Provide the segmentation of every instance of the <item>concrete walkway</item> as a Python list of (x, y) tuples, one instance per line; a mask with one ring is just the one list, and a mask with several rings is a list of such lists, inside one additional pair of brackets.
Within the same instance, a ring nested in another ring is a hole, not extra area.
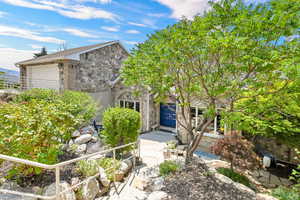
[(159, 131), (152, 131), (154, 132), (147, 133), (140, 136), (140, 155), (144, 164), (150, 167), (157, 165), (158, 165), (164, 161), (163, 152), (164, 148), (166, 147), (166, 143), (170, 141), (175, 140), (175, 136), (172, 134), (167, 132)]
[[(143, 167), (152, 167), (159, 164), (164, 161), (163, 152), (165, 146), (166, 148), (166, 143), (169, 141), (175, 140), (175, 136), (170, 133), (161, 131), (152, 131), (154, 132), (147, 133), (140, 136), (140, 155), (145, 166)], [(127, 180), (127, 182), (122, 184), (118, 186), (119, 195), (114, 191), (110, 191), (110, 196), (106, 196), (97, 198), (96, 200), (146, 200), (149, 195), (147, 192), (139, 190), (133, 187), (132, 183), (139, 172), (139, 169), (135, 173), (131, 173)]]

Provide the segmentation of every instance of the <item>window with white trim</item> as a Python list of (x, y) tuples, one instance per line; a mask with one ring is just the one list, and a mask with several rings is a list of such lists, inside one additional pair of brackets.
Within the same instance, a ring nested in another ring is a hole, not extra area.
[(126, 100), (120, 100), (119, 102), (119, 106), (122, 108), (127, 108), (132, 109), (138, 112), (140, 112), (140, 102), (136, 101)]
[[(203, 115), (204, 111), (202, 108), (196, 107), (191, 107), (191, 114), (193, 127), (197, 127), (203, 121), (204, 117)], [(223, 134), (223, 131), (221, 129), (221, 118), (218, 114), (218, 116), (216, 116), (212, 124), (207, 128), (207, 132), (210, 133), (215, 133), (215, 134), (219, 133)]]

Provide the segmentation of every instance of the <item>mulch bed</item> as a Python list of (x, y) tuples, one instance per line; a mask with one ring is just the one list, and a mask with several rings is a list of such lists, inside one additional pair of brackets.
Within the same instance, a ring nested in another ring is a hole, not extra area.
[(181, 171), (169, 176), (165, 180), (165, 186), (163, 189), (163, 191), (167, 192), (169, 196), (168, 200), (254, 200), (255, 197), (237, 189), (231, 184), (225, 184), (216, 179), (213, 174), (209, 173), (207, 166), (200, 160), (193, 160), (187, 167)]

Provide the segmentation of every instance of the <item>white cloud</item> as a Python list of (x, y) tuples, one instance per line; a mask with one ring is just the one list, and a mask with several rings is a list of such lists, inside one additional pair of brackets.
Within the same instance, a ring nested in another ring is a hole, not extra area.
[(59, 44), (60, 44), (66, 41), (53, 37), (41, 36), (40, 33), (39, 33), (24, 29), (13, 27), (2, 25), (0, 25), (0, 35), (17, 37), (27, 39), (43, 42)]
[(195, 15), (200, 14), (202, 14), (205, 10), (209, 9), (209, 5), (208, 0), (154, 0), (170, 8), (172, 11), (171, 17), (174, 18), (179, 19), (184, 16), (188, 18), (188, 19), (192, 19)]
[(42, 49), (42, 46), (33, 44), (28, 45), (33, 49)]
[(119, 27), (112, 27), (106, 26), (102, 26), (101, 29), (112, 32), (118, 32), (119, 31)]
[(139, 34), (140, 32), (136, 30), (127, 30), (126, 33), (131, 34)]
[(129, 26), (130, 25), (141, 27), (147, 27), (147, 25), (145, 24), (133, 22), (128, 22)]
[[(91, 19), (95, 19), (99, 18), (112, 20), (115, 21), (118, 19), (118, 16), (110, 12), (97, 8), (86, 6), (83, 5), (79, 3), (79, 4), (73, 1), (61, 1), (57, 0), (53, 1), (42, 0), (36, 1), (38, 0), (2, 0), (3, 2), (16, 6), (38, 9), (47, 10), (59, 13), (61, 15), (71, 18), (79, 19), (84, 20)], [(108, 2), (108, 0), (100, 0), (100, 2)]]
[(156, 20), (145, 18), (144, 17), (141, 21), (141, 23), (133, 22), (128, 22), (129, 26), (130, 25), (141, 27), (147, 27), (154, 28), (154, 29), (158, 27), (155, 25)]
[(5, 16), (9, 14), (6, 12), (0, 11), (0, 18), (1, 18)]
[(73, 35), (81, 37), (92, 38), (96, 38), (98, 37), (89, 33), (78, 29), (72, 28), (66, 28), (62, 30)]
[(147, 16), (160, 18), (163, 17), (164, 17), (168, 14), (162, 13), (150, 13), (146, 15), (149, 15)]
[(110, 3), (113, 1), (111, 0), (77, 0), (75, 1), (82, 2), (89, 2), (100, 3), (105, 4)]
[(135, 41), (134, 41), (124, 41), (124, 43), (131, 45), (135, 45), (139, 43)]
[(33, 53), (35, 53), (38, 51), (20, 50), (12, 48), (0, 48), (0, 67), (3, 68), (14, 70), (19, 70), (17, 69), (19, 68), (15, 67), (15, 63), (25, 60), (33, 58)]

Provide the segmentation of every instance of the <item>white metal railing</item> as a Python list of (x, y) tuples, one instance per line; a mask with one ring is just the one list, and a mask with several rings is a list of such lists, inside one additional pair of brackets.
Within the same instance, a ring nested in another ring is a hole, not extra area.
[[(98, 173), (76, 184), (65, 190), (60, 191), (60, 169), (67, 165), (86, 159), (99, 155), (108, 153), (113, 151), (113, 159), (116, 160), (116, 150), (124, 148), (131, 146), (134, 146), (134, 154), (128, 158), (121, 160), (121, 161), (133, 159), (133, 170), (136, 165), (136, 157), (140, 157), (140, 143), (138, 139), (138, 141), (106, 150), (90, 154), (77, 158), (66, 161), (51, 165), (41, 163), (33, 161), (18, 158), (1, 154), (0, 155), (0, 159), (12, 162), (18, 163), (49, 170), (55, 170), (55, 181), (56, 191), (55, 195), (51, 196), (46, 196), (35, 194), (23, 192), (4, 189), (0, 189), (0, 193), (4, 193), (23, 196), (48, 200), (52, 200), (54, 199), (59, 200), (62, 194), (63, 194), (89, 181), (91, 179), (101, 175)], [(116, 162), (113, 162), (113, 166), (105, 170), (113, 170), (113, 182), (117, 181), (116, 180), (116, 173), (117, 169), (116, 166)]]

